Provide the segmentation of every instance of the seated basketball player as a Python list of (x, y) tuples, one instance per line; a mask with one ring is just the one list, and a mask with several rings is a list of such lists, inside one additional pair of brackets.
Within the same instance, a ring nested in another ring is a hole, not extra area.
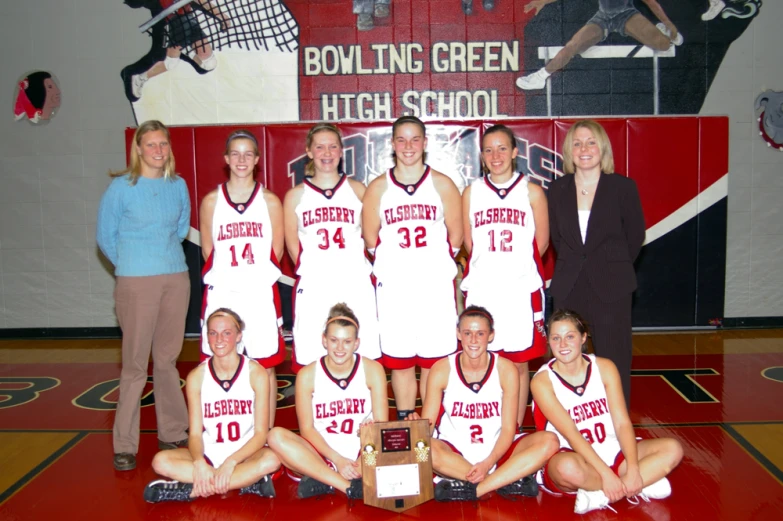
[(197, 497), (206, 497), (240, 488), (240, 494), (254, 494), (264, 497), (275, 497), (275, 492), (270, 474), (280, 468), (280, 462), (270, 449), (264, 447), (269, 429), (269, 384), (266, 370), (255, 361), (237, 353), (237, 343), (241, 340), (244, 323), (236, 313), (226, 308), (220, 308), (212, 313), (207, 320), (208, 339), (213, 355), (188, 374), (186, 388), (190, 415), (188, 447), (160, 452), (153, 459), (152, 466), (157, 473), (174, 481), (157, 480), (148, 484), (144, 492), (144, 499), (149, 502), (172, 501), (189, 501)]
[(625, 497), (634, 504), (639, 500), (662, 499), (671, 495), (671, 486), (666, 477), (682, 459), (682, 447), (676, 439), (666, 438), (637, 441), (627, 410), (619, 374), (613, 362), (607, 359), (584, 354), (587, 332), (583, 321), (574, 311), (556, 310), (549, 322), (549, 345), (554, 358), (540, 368), (532, 380), (531, 389), (534, 400), (534, 415), (537, 429), (556, 433), (560, 441), (560, 451), (550, 459), (540, 476), (544, 489), (555, 494), (576, 494), (575, 512), (582, 514), (592, 510), (601, 509)]
[(268, 439), (269, 446), (286, 467), (303, 475), (298, 487), (298, 497), (304, 498), (333, 493), (336, 488), (352, 499), (361, 499), (363, 494), (361, 476), (359, 428), (374, 421), (388, 421), (387, 383), (385, 372), (380, 364), (355, 353), (359, 346), (359, 324), (354, 312), (343, 303), (331, 307), (322, 340), (327, 355), (301, 369), (296, 378), (296, 411), (301, 437), (282, 427), (275, 427), (270, 431)]
[[(474, 500), (492, 491), (505, 497), (524, 496), (535, 497), (538, 493), (538, 487), (533, 476), (558, 449), (557, 438), (550, 433), (540, 432), (516, 435), (519, 385), (518, 371), (512, 362), (488, 351), (488, 345), (494, 339), (493, 318), (487, 310), (478, 306), (469, 306), (460, 316), (456, 334), (462, 345), (462, 351), (437, 362), (431, 369), (422, 415), (432, 423), (435, 430), (432, 441), (433, 467), (438, 474), (446, 478), (435, 486), (435, 499), (439, 501)], [(408, 417), (414, 419), (418, 416), (413, 414)]]

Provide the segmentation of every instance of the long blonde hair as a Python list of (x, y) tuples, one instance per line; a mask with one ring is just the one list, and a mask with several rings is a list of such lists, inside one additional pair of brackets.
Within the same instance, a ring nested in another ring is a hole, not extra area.
[(601, 153), (601, 171), (604, 173), (614, 173), (614, 163), (611, 143), (605, 130), (602, 125), (593, 120), (582, 120), (573, 124), (566, 134), (563, 146), (563, 169), (564, 173), (569, 174), (575, 173), (575, 168), (572, 151), (572, 144), (575, 132), (580, 128), (586, 128), (592, 133), (596, 140), (599, 149)]
[[(315, 134), (326, 131), (331, 132), (337, 136), (341, 149), (343, 148), (343, 144), (341, 131), (333, 124), (324, 122), (314, 125), (310, 130), (306, 138), (306, 150), (309, 151), (311, 147)], [(315, 174), (315, 169), (314, 160), (310, 159), (306, 165), (304, 173), (306, 177), (313, 177)]]
[[(134, 186), (141, 175), (141, 162), (137, 148), (141, 146), (141, 139), (147, 132), (159, 131), (163, 132), (170, 144), (171, 139), (169, 131), (163, 123), (157, 120), (150, 120), (141, 124), (135, 131), (130, 152), (130, 162), (126, 169), (117, 172), (109, 171), (110, 177), (120, 177), (129, 173), (129, 184)], [(175, 168), (175, 161), (173, 151), (170, 150), (168, 158), (164, 166), (164, 178), (168, 179), (176, 177)]]

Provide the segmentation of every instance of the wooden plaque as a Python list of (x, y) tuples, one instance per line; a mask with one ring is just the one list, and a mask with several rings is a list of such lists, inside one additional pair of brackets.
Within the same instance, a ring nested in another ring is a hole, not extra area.
[(361, 430), (361, 450), (364, 504), (400, 513), (434, 498), (432, 474), (432, 457), (429, 422), (425, 420), (407, 421), (379, 422)]

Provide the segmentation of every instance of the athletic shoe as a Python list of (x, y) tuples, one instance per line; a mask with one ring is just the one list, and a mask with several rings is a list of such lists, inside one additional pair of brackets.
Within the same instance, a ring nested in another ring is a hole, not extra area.
[(387, 18), (390, 14), (390, 9), (389, 4), (384, 4), (376, 3), (374, 6), (374, 17), (379, 18)]
[(190, 501), (194, 500), (191, 496), (193, 485), (176, 481), (157, 480), (150, 483), (146, 486), (143, 494), (144, 500), (150, 503), (155, 503), (165, 501)]
[(496, 490), (497, 493), (501, 496), (508, 499), (514, 499), (518, 496), (531, 497), (537, 497), (539, 489), (535, 479), (535, 474), (532, 474), (521, 479), (506, 485)]
[(684, 41), (682, 34), (678, 31), (677, 37), (673, 40), (671, 40), (671, 34), (668, 28), (661, 21), (655, 26), (665, 35), (666, 35), (675, 46), (681, 46)]
[(201, 67), (207, 71), (212, 71), (217, 67), (218, 63), (214, 51), (206, 58), (201, 60)]
[(335, 493), (334, 488), (307, 476), (304, 476), (300, 481), (297, 490), (297, 498), (304, 499), (324, 495), (333, 494)]
[(358, 31), (368, 31), (374, 28), (374, 23), (372, 15), (368, 13), (363, 13), (358, 15), (356, 24)]
[(441, 502), (454, 501), (477, 501), (476, 484), (467, 481), (459, 480), (444, 479), (435, 486), (434, 495), (436, 500)]
[(159, 439), (158, 444), (159, 450), (173, 450), (179, 448), (188, 448), (188, 438), (185, 439), (173, 442), (165, 442)]
[(241, 488), (239, 493), (240, 495), (253, 494), (267, 498), (274, 498), (276, 495), (274, 485), (270, 475), (265, 475), (257, 482), (249, 486)]
[(113, 461), (113, 465), (116, 471), (127, 471), (132, 470), (136, 468), (136, 458), (134, 454), (128, 453), (118, 453), (114, 454)]
[(139, 74), (131, 76), (131, 90), (133, 95), (137, 100), (141, 97), (142, 93), (142, 89), (147, 80), (143, 75)]
[(536, 90), (543, 89), (546, 85), (547, 80), (550, 75), (544, 67), (539, 70), (526, 76), (519, 77), (516, 81), (517, 87), (523, 90)]
[(722, 12), (725, 7), (725, 2), (722, 0), (710, 0), (710, 5), (707, 11), (700, 16), (703, 21), (708, 21), (712, 20), (718, 16)]
[(363, 500), (363, 482), (361, 478), (358, 478), (351, 480), (350, 485), (346, 490), (346, 494), (349, 499), (356, 499)]
[(592, 491), (587, 491), (582, 489), (578, 489), (574, 508), (574, 512), (578, 514), (584, 514), (591, 511), (607, 508), (616, 513), (616, 511), (609, 504), (609, 500), (602, 490)]
[(644, 498), (651, 499), (663, 499), (669, 497), (672, 491), (670, 483), (668, 479), (664, 477), (657, 481), (643, 488), (640, 495)]

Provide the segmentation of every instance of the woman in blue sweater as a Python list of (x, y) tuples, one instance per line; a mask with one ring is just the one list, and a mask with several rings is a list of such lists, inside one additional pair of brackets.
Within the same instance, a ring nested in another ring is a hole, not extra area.
[(135, 469), (140, 433), (140, 400), (147, 378), (147, 370), (151, 351), (154, 365), (153, 373), (159, 448), (168, 449), (184, 446), (187, 441), (188, 416), (175, 363), (181, 351), (190, 292), (189, 278), (182, 243), (190, 229), (190, 204), (186, 182), (176, 174), (168, 129), (158, 121), (146, 121), (135, 132), (128, 168), (122, 172), (109, 174), (114, 178), (101, 199), (97, 221), (97, 242), (104, 255), (114, 265), (116, 278), (115, 298), (116, 312), (123, 335), (119, 397), (113, 430), (114, 468), (121, 471)]

